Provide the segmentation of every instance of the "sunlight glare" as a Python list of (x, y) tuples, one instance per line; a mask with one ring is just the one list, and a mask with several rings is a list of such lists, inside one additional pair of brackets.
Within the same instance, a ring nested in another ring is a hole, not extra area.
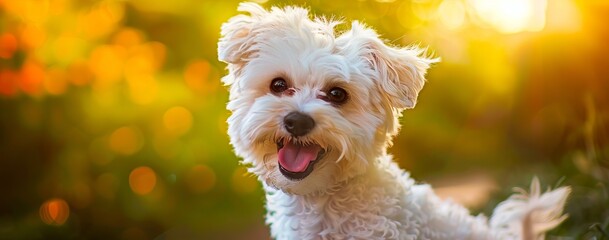
[(482, 21), (503, 33), (516, 33), (526, 31), (539, 31), (543, 29), (545, 25), (545, 19), (547, 0), (469, 0), (469, 1), (475, 12)]
[(464, 24), (465, 18), (465, 9), (462, 2), (457, 0), (444, 0), (440, 5), (438, 9), (439, 17), (441, 22), (449, 29), (454, 30), (460, 28)]

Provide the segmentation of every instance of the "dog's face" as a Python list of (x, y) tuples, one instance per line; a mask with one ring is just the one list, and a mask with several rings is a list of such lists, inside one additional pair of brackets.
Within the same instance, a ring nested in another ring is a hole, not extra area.
[(294, 194), (305, 194), (327, 190), (352, 177), (364, 173), (377, 157), (383, 154), (399, 126), (397, 119), (403, 109), (414, 107), (417, 96), (424, 83), (424, 75), (432, 60), (420, 56), (421, 51), (413, 48), (396, 49), (385, 45), (373, 31), (354, 21), (351, 29), (338, 36), (334, 35), (334, 26), (338, 23), (320, 19), (310, 20), (307, 10), (300, 8), (274, 8), (269, 12), (254, 3), (240, 4), (239, 10), (250, 14), (235, 16), (223, 25), (218, 50), (220, 60), (228, 63), (229, 74), (223, 78), (223, 82), (230, 86), (230, 99), (227, 108), (233, 113), (228, 120), (230, 139), (235, 151), (258, 177), (269, 186)]

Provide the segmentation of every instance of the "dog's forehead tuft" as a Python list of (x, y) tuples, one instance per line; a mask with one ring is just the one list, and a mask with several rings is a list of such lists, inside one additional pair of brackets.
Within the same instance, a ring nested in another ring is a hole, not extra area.
[(295, 8), (289, 8), (285, 9), (275, 9), (269, 13), (267, 17), (261, 19), (252, 30), (255, 34), (256, 38), (255, 45), (259, 45), (256, 50), (262, 50), (270, 45), (276, 46), (280, 45), (297, 49), (326, 49), (334, 52), (335, 45), (334, 26), (338, 23), (319, 19), (311, 19), (307, 14), (303, 14), (302, 11), (296, 11)]
[(324, 81), (342, 79), (346, 81), (350, 80), (350, 68), (347, 59), (336, 49), (335, 36), (322, 29), (327, 28), (331, 28), (334, 24), (318, 20), (312, 20), (305, 16), (298, 16), (304, 18), (293, 19), (287, 22), (278, 20), (265, 22), (259, 26), (258, 33), (259, 40), (252, 47), (256, 53), (256, 58), (252, 58), (252, 62), (263, 61), (268, 63), (272, 63), (273, 66), (265, 66), (264, 69), (276, 69), (276, 74), (291, 79), (293, 83), (301, 85), (305, 84), (324, 85)]

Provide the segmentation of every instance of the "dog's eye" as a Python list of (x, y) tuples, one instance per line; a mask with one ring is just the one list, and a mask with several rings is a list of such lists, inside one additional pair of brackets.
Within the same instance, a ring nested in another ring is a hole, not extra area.
[(334, 87), (328, 91), (327, 96), (328, 101), (329, 101), (336, 104), (341, 104), (345, 102), (347, 100), (348, 96), (347, 92), (343, 89), (338, 87)]
[(277, 78), (273, 79), (270, 85), (270, 90), (274, 93), (281, 93), (288, 89), (288, 85), (286, 81), (282, 78)]

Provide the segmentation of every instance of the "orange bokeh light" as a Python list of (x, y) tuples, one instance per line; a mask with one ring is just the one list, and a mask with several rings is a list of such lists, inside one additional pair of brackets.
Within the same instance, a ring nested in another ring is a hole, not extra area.
[(184, 72), (184, 78), (187, 86), (192, 90), (197, 93), (201, 93), (205, 92), (207, 79), (210, 72), (211, 68), (210, 64), (206, 61), (202, 60), (196, 60), (198, 61), (191, 62), (186, 68)]
[(64, 224), (67, 220), (69, 216), (70, 210), (68, 205), (63, 199), (55, 198), (47, 201), (42, 204), (39, 211), (40, 217), (43, 222), (49, 225), (60, 225)]
[(190, 111), (185, 108), (180, 106), (176, 106), (171, 108), (164, 113), (163, 118), (163, 122), (166, 129), (172, 134), (177, 135), (181, 135), (189, 131), (192, 125), (193, 121), (193, 117)]
[(195, 193), (199, 193), (206, 192), (212, 189), (216, 182), (216, 174), (212, 169), (205, 165), (200, 164), (195, 166), (187, 173), (185, 177), (186, 183), (190, 190)]
[(7, 96), (13, 96), (17, 94), (18, 92), (18, 75), (16, 72), (9, 70), (4, 70), (0, 71), (0, 95)]
[(121, 127), (113, 132), (110, 136), (109, 143), (109, 147), (115, 152), (124, 155), (130, 155), (135, 153), (141, 149), (143, 142), (141, 134), (135, 129), (131, 127)]
[(114, 36), (113, 42), (118, 45), (121, 45), (127, 48), (133, 47), (139, 45), (143, 40), (143, 33), (140, 31), (136, 29), (127, 27), (123, 27), (125, 28), (120, 29), (118, 33)]
[(38, 63), (31, 61), (24, 64), (21, 70), (20, 86), (23, 91), (31, 96), (40, 96), (42, 93), (42, 85), (46, 77), (45, 71), (42, 66)]
[(37, 26), (31, 25), (26, 25), (22, 30), (20, 35), (20, 39), (24, 48), (29, 49), (34, 49), (40, 47), (45, 42), (46, 38), (46, 33), (44, 30)]
[(94, 83), (94, 87), (100, 89), (106, 89), (118, 82), (122, 79), (124, 62), (127, 54), (125, 48), (118, 46), (106, 45), (102, 45), (95, 48), (90, 54), (89, 67), (94, 76), (95, 81)]
[(92, 81), (93, 77), (93, 73), (92, 73), (90, 68), (85, 61), (81, 61), (71, 64), (68, 70), (68, 75), (67, 77), (71, 84), (75, 85), (76, 86), (83, 86), (90, 83)]
[(153, 190), (156, 185), (157, 178), (155, 172), (149, 167), (145, 166), (141, 166), (132, 170), (129, 176), (129, 184), (133, 192), (140, 195), (144, 195), (149, 194)]
[(86, 13), (81, 15), (78, 20), (80, 27), (88, 38), (95, 39), (105, 36), (117, 28), (121, 19), (123, 18), (125, 10), (123, 3), (119, 1), (101, 1), (94, 6)]
[(12, 57), (14, 53), (18, 48), (18, 43), (16, 38), (13, 34), (7, 33), (3, 33), (5, 34), (0, 35), (0, 58), (8, 59), (12, 58)]
[(46, 91), (50, 94), (55, 95), (59, 95), (65, 93), (67, 89), (66, 74), (62, 69), (52, 69), (47, 72), (47, 77), (43, 83), (43, 85)]
[(145, 49), (148, 49), (151, 55), (154, 64), (155, 70), (160, 68), (163, 64), (165, 61), (166, 56), (167, 52), (167, 48), (163, 43), (157, 42), (149, 42), (144, 45)]
[(210, 79), (213, 69), (209, 62), (204, 60), (197, 60), (187, 65), (184, 71), (184, 80), (189, 89), (196, 93), (201, 94), (207, 93), (214, 90), (218, 87), (220, 82), (216, 79)]

